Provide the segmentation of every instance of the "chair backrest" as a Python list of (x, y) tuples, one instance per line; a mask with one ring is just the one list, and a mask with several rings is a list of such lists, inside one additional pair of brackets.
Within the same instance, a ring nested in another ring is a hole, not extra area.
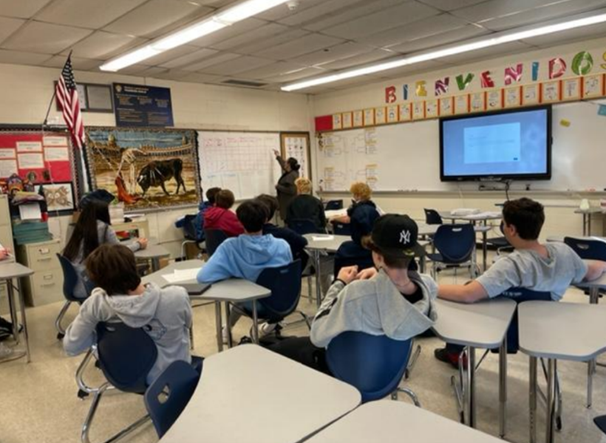
[(301, 290), (301, 284), (302, 272), (300, 260), (296, 260), (282, 267), (264, 269), (256, 280), (257, 284), (271, 290), (271, 296), (258, 300), (264, 309), (264, 319), (271, 321), (280, 321), (293, 312), (296, 308), (298, 304)]
[[(501, 294), (502, 297), (506, 297), (513, 300), (518, 304), (527, 301), (552, 301), (551, 292), (545, 292), (535, 291), (525, 288), (519, 288), (515, 287), (509, 289)], [(508, 353), (516, 353), (519, 349), (519, 331), (517, 306), (507, 332), (507, 347)]]
[[(75, 290), (80, 278), (79, 274), (73, 265), (70, 260), (60, 254), (57, 254), (58, 259), (62, 269), (64, 278), (63, 283), (63, 293), (66, 300), (73, 302), (81, 302), (84, 300), (75, 296)], [(83, 282), (87, 295), (90, 295), (96, 284), (89, 280)]]
[(288, 223), (288, 227), (294, 231), (301, 235), (309, 234), (318, 232), (318, 229), (316, 225), (313, 220), (309, 219), (291, 219)]
[(343, 200), (330, 200), (326, 202), (325, 207), (326, 210), (338, 210), (343, 209)]
[(96, 328), (98, 360), (100, 367), (108, 381), (116, 388), (123, 391), (143, 394), (147, 387), (146, 378), (156, 361), (158, 353), (156, 345), (154, 341), (143, 328), (132, 328), (122, 323), (99, 322)]
[(212, 256), (221, 243), (228, 238), (227, 234), (223, 231), (219, 229), (206, 229), (204, 230), (206, 242), (206, 249), (209, 256)]
[(163, 372), (148, 388), (145, 393), (145, 402), (146, 408), (151, 418), (159, 438), (163, 437), (180, 415), (187, 405), (193, 394), (199, 381), (200, 375), (191, 365), (184, 361), (179, 360), (170, 364)]
[(376, 336), (361, 332), (348, 331), (340, 334), (331, 341), (327, 349), (326, 358), (328, 367), (334, 377), (355, 387), (360, 391), (363, 403), (383, 398), (396, 390), (402, 378), (408, 364), (412, 346), (412, 339), (401, 341), (392, 339), (384, 335)]
[(433, 209), (429, 209), (425, 208), (424, 211), (425, 212), (426, 224), (430, 225), (433, 224), (441, 224), (444, 222), (443, 221), (440, 215), (437, 211)]
[(201, 227), (201, 222), (199, 214), (189, 214), (184, 216), (183, 223), (183, 232), (185, 239), (200, 242), (204, 240), (204, 232)]
[(333, 227), (333, 231), (334, 235), (340, 235), (351, 236), (351, 231), (350, 224), (348, 223), (334, 222), (332, 223)]
[(606, 261), (606, 242), (599, 240), (594, 240), (582, 238), (565, 237), (564, 242), (574, 250), (580, 258), (588, 260), (597, 260)]
[(347, 241), (340, 245), (334, 257), (334, 274), (336, 277), (342, 267), (358, 265), (359, 271), (374, 266), (374, 264), (371, 251), (363, 248), (353, 241)]
[(444, 224), (439, 226), (434, 236), (434, 244), (436, 248), (442, 256), (445, 263), (451, 263), (455, 264), (465, 262), (469, 260), (474, 249), (476, 236), (473, 225), (469, 224)]

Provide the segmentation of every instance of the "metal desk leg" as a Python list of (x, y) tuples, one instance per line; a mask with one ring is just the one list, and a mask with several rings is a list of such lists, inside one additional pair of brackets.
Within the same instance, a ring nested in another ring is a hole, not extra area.
[(419, 259), (419, 263), (420, 273), (425, 273), (426, 271), (426, 259), (425, 255), (422, 255)]
[(217, 300), (215, 302), (215, 312), (216, 330), (216, 334), (218, 351), (221, 352), (223, 351), (222, 328), (222, 315), (221, 302)]
[(253, 322), (252, 333), (252, 339), (253, 343), (258, 344), (259, 344), (258, 329), (258, 323), (257, 308), (256, 301), (253, 301), (252, 306), (252, 318)]
[(499, 402), (500, 400), (499, 415), (500, 420), (499, 433), (500, 437), (504, 438), (506, 431), (506, 414), (507, 392), (507, 337), (505, 337), (499, 351)]
[(226, 301), (225, 304), (226, 319), (227, 337), (227, 344), (228, 348), (232, 348), (233, 346), (232, 334), (230, 320), (230, 311), (231, 311), (230, 307), (229, 302)]
[[(482, 233), (483, 249), (483, 272), (486, 272), (487, 268), (487, 231), (483, 231)], [(486, 228), (487, 224), (487, 220), (484, 220), (483, 224)]]
[(9, 312), (11, 317), (11, 321), (13, 326), (13, 336), (16, 344), (20, 344), (20, 335), (18, 330), (19, 320), (17, 314), (14, 295), (14, 289), (12, 285), (12, 280), (4, 280), (7, 287), (7, 291), (9, 307)]
[(530, 443), (536, 443), (537, 434), (536, 427), (537, 394), (538, 385), (537, 384), (537, 357), (530, 357), (529, 362), (529, 433), (530, 431), (529, 440)]
[(475, 348), (471, 346), (467, 346), (467, 369), (466, 373), (467, 381), (467, 389), (465, 393), (465, 406), (466, 424), (470, 427), (475, 428), (476, 424), (476, 403), (475, 380)]
[(321, 292), (321, 273), (320, 254), (320, 250), (316, 249), (315, 248), (314, 252), (314, 259), (316, 266), (316, 297), (317, 307), (320, 307), (322, 297)]
[(152, 273), (153, 272), (155, 272), (159, 270), (160, 268), (160, 261), (159, 257), (153, 257), (151, 260)]
[(546, 443), (554, 443), (555, 419), (556, 376), (557, 366), (557, 360), (553, 359), (548, 359), (548, 369), (547, 392), (547, 406), (546, 429)]
[[(24, 296), (21, 285), (21, 280), (17, 278), (18, 285), (19, 299), (21, 314), (21, 319), (23, 326), (23, 330), (25, 337), (25, 342), (27, 359), (27, 363), (31, 362), (30, 353), (29, 336), (27, 324), (26, 320), (25, 307)], [(18, 330), (18, 323), (17, 328)]]
[[(587, 390), (586, 407), (591, 409), (592, 401), (593, 374), (596, 372), (596, 360), (594, 359), (588, 362), (587, 381)], [(590, 304), (598, 304), (599, 298), (599, 288), (595, 287), (591, 287), (589, 291), (590, 295)]]

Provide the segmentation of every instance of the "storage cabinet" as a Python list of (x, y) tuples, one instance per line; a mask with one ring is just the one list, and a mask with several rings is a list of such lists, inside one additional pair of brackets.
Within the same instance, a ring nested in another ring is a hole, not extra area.
[(57, 239), (44, 242), (34, 243), (19, 246), (17, 249), (17, 257), (19, 262), (33, 270), (35, 274), (23, 279), (23, 288), (27, 306), (37, 306), (60, 301), (64, 299), (62, 291), (63, 283), (63, 273), (57, 255), (61, 250), (60, 241)]

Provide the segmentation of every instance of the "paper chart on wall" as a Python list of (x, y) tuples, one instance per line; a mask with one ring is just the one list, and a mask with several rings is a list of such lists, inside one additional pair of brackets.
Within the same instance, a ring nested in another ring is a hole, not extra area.
[(300, 135), (290, 134), (283, 134), (283, 144), (285, 156), (286, 159), (292, 157), (296, 159), (300, 165), (299, 174), (300, 177), (309, 178), (309, 163), (308, 152), (309, 152), (307, 135), (305, 134)]
[(224, 132), (198, 131), (199, 145), (199, 162), (202, 187), (206, 190), (211, 187), (219, 187), (232, 190), (237, 200), (251, 198), (262, 193), (276, 195), (275, 186), (281, 174), (281, 169), (275, 158), (273, 150), (280, 151), (280, 138), (278, 133)]

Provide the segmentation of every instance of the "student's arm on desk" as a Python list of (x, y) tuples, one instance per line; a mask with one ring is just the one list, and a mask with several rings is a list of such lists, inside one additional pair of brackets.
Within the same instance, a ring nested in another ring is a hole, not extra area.
[(584, 260), (587, 266), (587, 271), (583, 280), (586, 281), (591, 281), (597, 279), (602, 276), (602, 274), (606, 272), (606, 262), (602, 261), (594, 260)]
[(488, 294), (483, 286), (476, 281), (472, 281), (464, 285), (440, 284), (438, 290), (438, 298), (461, 303), (473, 303), (488, 298)]
[(344, 215), (340, 216), (330, 217), (330, 222), (342, 223), (346, 223), (346, 224), (351, 222), (351, 218), (347, 215)]
[(200, 270), (197, 275), (197, 281), (201, 283), (213, 283), (219, 281), (224, 280), (233, 276), (228, 268), (228, 258), (225, 253), (225, 245), (224, 243), (220, 245), (212, 256)]

